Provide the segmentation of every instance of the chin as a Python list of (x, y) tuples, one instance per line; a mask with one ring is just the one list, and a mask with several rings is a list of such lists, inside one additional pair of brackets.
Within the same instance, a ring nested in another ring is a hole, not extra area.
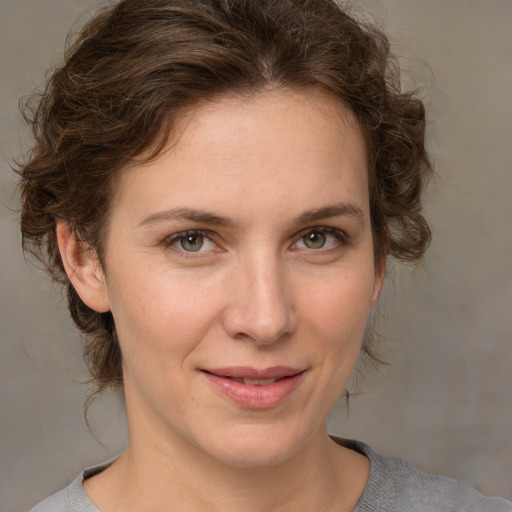
[(275, 466), (277, 466), (287, 461), (293, 455), (279, 446), (276, 450), (271, 450), (251, 447), (251, 449), (230, 449), (227, 453), (215, 454), (217, 461), (234, 468), (241, 468), (254, 469)]
[(233, 467), (242, 468), (253, 468), (275, 466), (283, 463), (290, 459), (305, 443), (307, 439), (305, 433), (299, 434), (289, 429), (282, 431), (271, 426), (264, 427), (251, 425), (247, 426), (238, 427), (228, 435), (222, 435), (218, 443), (214, 442), (209, 448), (210, 453), (217, 461)]

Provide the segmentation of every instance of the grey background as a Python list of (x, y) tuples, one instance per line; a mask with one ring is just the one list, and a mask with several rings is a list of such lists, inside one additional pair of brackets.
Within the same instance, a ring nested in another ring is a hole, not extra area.
[[(424, 469), (462, 479), (486, 493), (512, 498), (512, 358), (511, 337), (512, 281), (510, 274), (512, 247), (512, 168), (512, 30), (512, 1), (506, 0), (367, 0), (359, 3), (390, 33), (394, 51), (401, 55), (407, 84), (425, 86), (422, 95), (428, 107), (429, 144), (439, 174), (427, 193), (427, 212), (434, 229), (434, 241), (424, 264), (414, 272), (392, 265), (381, 308), (380, 329), (385, 339), (382, 351), (391, 364), (367, 381), (364, 394), (351, 400), (350, 411), (337, 407), (329, 421), (331, 432), (367, 441), (379, 450), (403, 456)], [(49, 65), (58, 62), (68, 29), (85, 21), (98, 2), (83, 0), (0, 0), (0, 327), (0, 511), (26, 511), (32, 504), (67, 484), (85, 466), (106, 459), (121, 450), (126, 440), (122, 403), (114, 396), (95, 403), (89, 411), (89, 429), (84, 420), (82, 404), (87, 394), (86, 375), (80, 357), (80, 339), (68, 319), (60, 293), (41, 272), (24, 262), (16, 223), (14, 181), (9, 162), (20, 157), (29, 140), (17, 108), (17, 100), (40, 84)]]

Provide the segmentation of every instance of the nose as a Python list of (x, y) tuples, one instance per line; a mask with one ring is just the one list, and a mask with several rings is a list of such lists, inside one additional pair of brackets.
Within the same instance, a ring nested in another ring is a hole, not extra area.
[(297, 320), (292, 301), (292, 293), (287, 281), (284, 265), (279, 263), (279, 258), (260, 256), (249, 259), (239, 264), (235, 272), (231, 274), (227, 288), (229, 294), (228, 304), (224, 312), (223, 321), (225, 330), (232, 338), (251, 340), (259, 345), (268, 345), (278, 341), (287, 334), (291, 334), (296, 330)]

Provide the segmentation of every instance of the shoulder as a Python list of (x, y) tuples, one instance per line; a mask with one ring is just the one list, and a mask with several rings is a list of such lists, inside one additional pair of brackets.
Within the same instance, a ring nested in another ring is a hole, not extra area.
[(434, 511), (443, 510), (453, 512), (512, 512), (512, 503), (500, 498), (487, 498), (468, 485), (455, 479), (425, 473), (403, 459), (394, 456), (378, 455), (382, 461), (386, 472), (390, 477), (397, 494), (397, 502), (402, 508), (411, 507), (419, 511)]
[(66, 488), (58, 492), (47, 498), (32, 508), (30, 512), (69, 512), (71, 509), (69, 505), (68, 488)]
[(49, 497), (34, 507), (30, 512), (100, 512), (96, 506), (90, 501), (83, 488), (83, 480), (100, 472), (111, 464), (114, 461), (107, 462), (85, 470), (67, 487)]
[(341, 440), (342, 444), (364, 454), (369, 458), (371, 465), (369, 480), (355, 512), (363, 512), (377, 510), (381, 511), (406, 512), (413, 510), (417, 512), (436, 512), (440, 511), (449, 512), (512, 512), (512, 503), (504, 499), (486, 497), (468, 485), (457, 480), (440, 476), (425, 473), (406, 461), (398, 457), (380, 454), (362, 442)]

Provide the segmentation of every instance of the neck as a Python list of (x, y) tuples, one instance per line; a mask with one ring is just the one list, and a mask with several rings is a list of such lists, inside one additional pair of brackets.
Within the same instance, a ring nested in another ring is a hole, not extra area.
[[(305, 505), (305, 501), (318, 501), (318, 496), (312, 496), (311, 489), (315, 489), (319, 496), (326, 496), (331, 471), (312, 460), (312, 458), (320, 460), (320, 453), (313, 454), (313, 445), (302, 448), (292, 459), (277, 465), (261, 467), (235, 467), (223, 464), (207, 456), (197, 455), (196, 450), (172, 450), (171, 458), (162, 454), (158, 465), (162, 472), (158, 471), (160, 476), (159, 489), (160, 496), (168, 495), (166, 499), (183, 504), (189, 502), (189, 507), (179, 506), (182, 511), (204, 510), (204, 505), (208, 504), (208, 510), (217, 510), (226, 512), (243, 510), (248, 512), (297, 510), (295, 504)], [(141, 481), (143, 472), (142, 465), (137, 465), (139, 472), (135, 479)], [(306, 506), (304, 510), (315, 510)], [(169, 481), (177, 484), (169, 486)], [(308, 488), (307, 496), (303, 491)], [(321, 451), (327, 451), (324, 446)]]
[(118, 510), (151, 512), (162, 511), (198, 512), (203, 510), (229, 512), (243, 510), (247, 512), (284, 512), (300, 510), (317, 511), (352, 511), (365, 487), (369, 472), (369, 462), (364, 456), (335, 444), (328, 436), (324, 426), (312, 434), (302, 446), (284, 461), (274, 464), (267, 464), (244, 467), (227, 464), (214, 458), (178, 435), (170, 436), (154, 430), (155, 422), (129, 424), (130, 439), (128, 448), (114, 464), (96, 476), (84, 482), (84, 488), (93, 503), (103, 512), (113, 512)]

